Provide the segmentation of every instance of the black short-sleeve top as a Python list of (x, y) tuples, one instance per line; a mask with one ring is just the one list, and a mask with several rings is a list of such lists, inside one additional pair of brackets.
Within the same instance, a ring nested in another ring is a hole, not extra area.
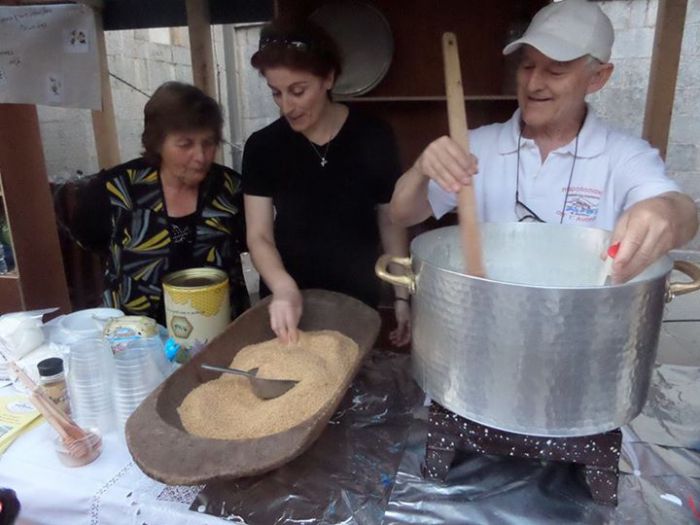
[[(380, 248), (376, 206), (390, 202), (395, 183), (401, 172), (395, 139), (389, 124), (351, 109), (345, 122), (329, 145), (313, 145), (303, 134), (293, 131), (285, 119), (281, 118), (251, 136), (245, 146), (243, 161), (243, 190), (245, 194), (272, 198), (275, 211), (274, 239), (286, 269), (301, 288), (322, 288), (349, 294), (373, 306), (378, 303), (380, 284), (373, 270)], [(328, 164), (321, 166), (320, 156), (325, 156)]]

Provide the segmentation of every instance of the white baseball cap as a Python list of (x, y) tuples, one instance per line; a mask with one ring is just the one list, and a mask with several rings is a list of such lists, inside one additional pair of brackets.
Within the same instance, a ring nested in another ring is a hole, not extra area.
[(545, 6), (536, 14), (522, 37), (507, 45), (503, 50), (504, 55), (514, 52), (524, 44), (530, 45), (551, 59), (564, 62), (577, 59), (588, 54), (604, 63), (609, 62), (614, 38), (614, 32), (611, 21), (598, 5), (587, 0), (563, 0)]

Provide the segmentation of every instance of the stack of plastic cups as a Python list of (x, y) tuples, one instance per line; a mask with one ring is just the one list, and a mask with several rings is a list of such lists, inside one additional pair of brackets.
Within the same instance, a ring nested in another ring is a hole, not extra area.
[(66, 367), (66, 377), (72, 414), (77, 423), (84, 428), (98, 428), (103, 434), (114, 427), (114, 411), (111, 396), (112, 392), (111, 387), (114, 373), (111, 352), (107, 344), (100, 337), (82, 339), (69, 345), (70, 349), (64, 360)]
[(167, 376), (170, 365), (165, 356), (162, 341), (157, 337), (137, 338), (113, 346), (115, 374), (113, 386), (114, 392), (114, 401), (118, 424), (123, 427), (130, 415), (139, 405)]

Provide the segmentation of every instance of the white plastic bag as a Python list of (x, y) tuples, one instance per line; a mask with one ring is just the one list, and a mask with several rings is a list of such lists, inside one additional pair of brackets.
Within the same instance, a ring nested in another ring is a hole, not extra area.
[(44, 335), (42, 329), (42, 318), (44, 310), (32, 312), (19, 312), (11, 313), (0, 316), (0, 336), (5, 342), (8, 350), (10, 354), (8, 358), (18, 360), (44, 343)]

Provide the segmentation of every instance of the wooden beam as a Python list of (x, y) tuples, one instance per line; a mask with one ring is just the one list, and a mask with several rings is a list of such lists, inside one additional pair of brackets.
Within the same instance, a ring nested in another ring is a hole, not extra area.
[(6, 274), (0, 275), (0, 315), (7, 313), (19, 311), (23, 310), (22, 301), (19, 285), (19, 279), (13, 271), (11, 274)]
[(213, 56), (209, 5), (207, 0), (186, 0), (186, 9), (187, 13), (193, 76), (194, 84), (216, 100), (215, 66)]
[(659, 150), (662, 157), (666, 157), (680, 56), (680, 52), (685, 22), (687, 7), (687, 0), (659, 0), (648, 90), (643, 128), (643, 137)]
[(19, 286), (23, 309), (33, 309), (56, 306), (60, 308), (62, 313), (68, 313), (70, 309), (69, 295), (61, 253), (52, 198), (47, 177), (36, 106), (23, 104), (0, 104), (0, 174), (13, 244), (15, 260), (19, 274)]
[(95, 144), (97, 152), (98, 164), (102, 170), (120, 164), (121, 160), (114, 108), (113, 104), (105, 39), (102, 20), (102, 13), (98, 11), (95, 15), (96, 23), (96, 35), (98, 56), (100, 64), (100, 74), (102, 107), (101, 111), (92, 111), (92, 120)]

